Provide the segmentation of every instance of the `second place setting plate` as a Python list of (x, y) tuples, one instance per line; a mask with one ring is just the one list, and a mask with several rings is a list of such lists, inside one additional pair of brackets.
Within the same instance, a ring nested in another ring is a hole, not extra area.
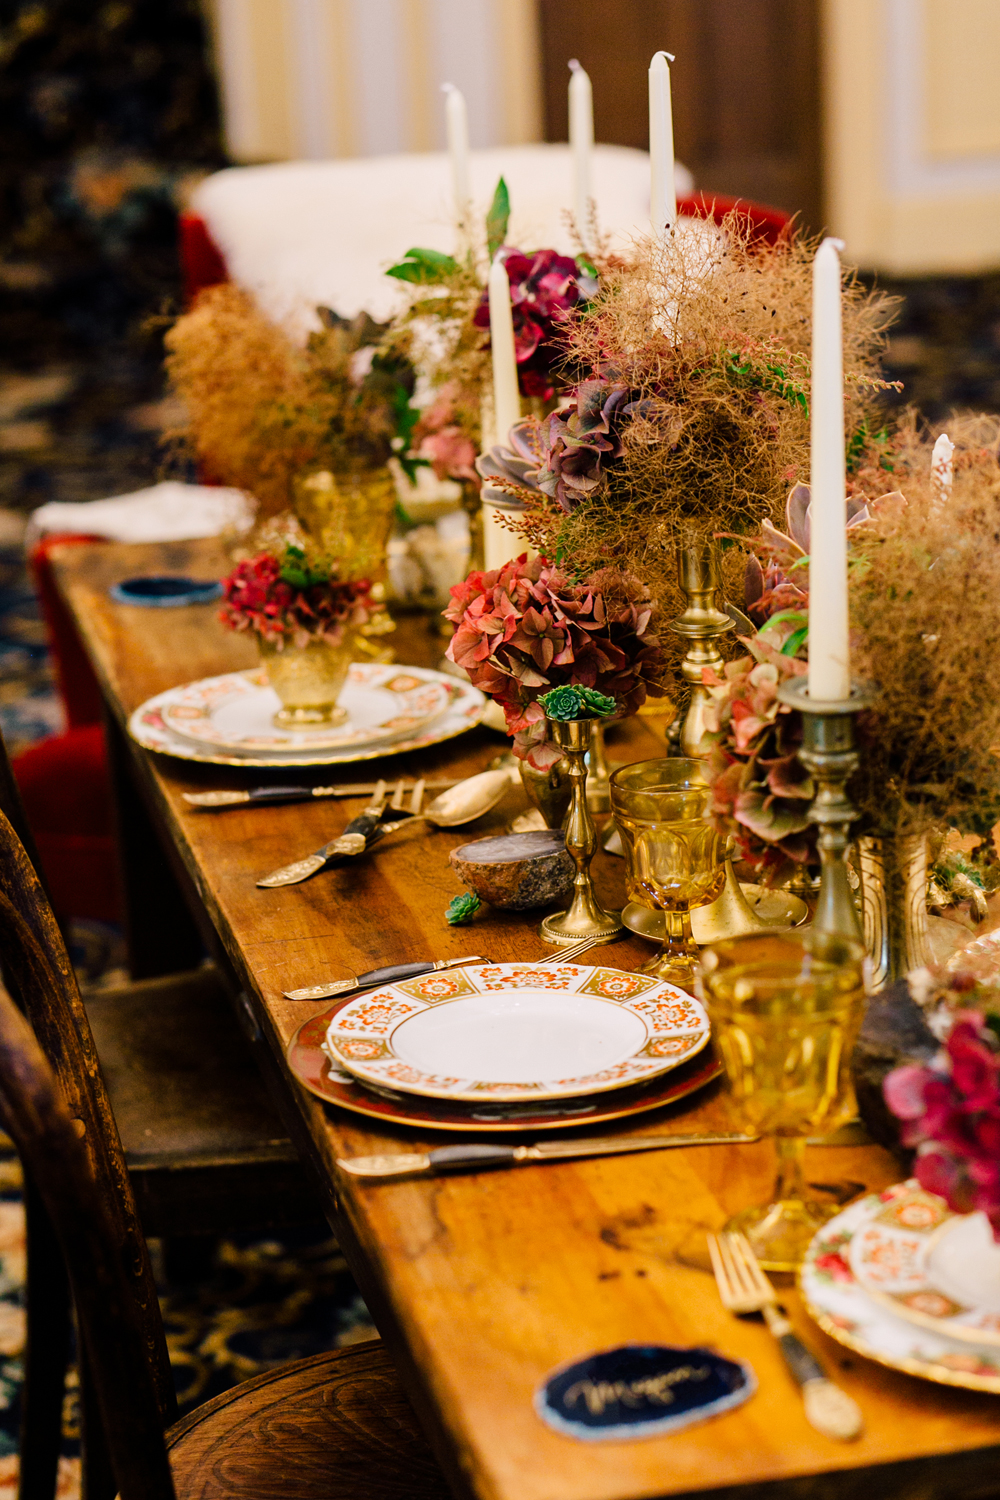
[(362, 995), (338, 1010), (329, 1025), (324, 1043), (333, 1061), (371, 1087), (425, 1097), (478, 1103), (507, 1101), (538, 1102), (598, 1094), (640, 1083), (687, 1062), (708, 1043), (709, 1022), (700, 1002), (673, 986), (645, 975), (557, 962), (489, 964), (423, 976)]
[(180, 737), (233, 754), (282, 753), (294, 756), (301, 752), (356, 749), (414, 735), (444, 711), (449, 701), (444, 681), (419, 677), (409, 669), (379, 664), (354, 663), (338, 701), (349, 717), (341, 725), (311, 729), (281, 729), (272, 720), (281, 705), (263, 670), (230, 673), (193, 682), (176, 689), (161, 709), (164, 723)]

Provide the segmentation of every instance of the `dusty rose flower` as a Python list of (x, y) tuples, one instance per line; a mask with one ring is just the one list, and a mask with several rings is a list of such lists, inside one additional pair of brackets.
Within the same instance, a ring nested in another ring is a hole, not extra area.
[(473, 683), (503, 706), (509, 733), (515, 736), (514, 752), (542, 770), (561, 757), (561, 752), (546, 741), (546, 721), (538, 697), (553, 687), (568, 685), (591, 687), (616, 700), (620, 715), (635, 712), (649, 693), (661, 695), (662, 652), (658, 638), (648, 632), (652, 603), (643, 584), (610, 568), (576, 584), (540, 556), (528, 561), (526, 553), (495, 571), (474, 573), (451, 590), (452, 602), (443, 614), (458, 626), (446, 654), (468, 672)]
[(313, 571), (306, 565), (300, 548), (288, 548), (282, 558), (266, 553), (240, 563), (223, 582), (224, 602), (218, 618), (235, 631), (252, 630), (265, 640), (283, 644), (287, 639), (300, 646), (317, 637), (339, 645), (345, 626), (366, 624), (371, 601), (369, 580), (340, 580)]

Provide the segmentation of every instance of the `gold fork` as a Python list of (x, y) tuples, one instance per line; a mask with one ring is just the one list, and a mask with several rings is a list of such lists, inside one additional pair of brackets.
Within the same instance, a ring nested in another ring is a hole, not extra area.
[(719, 1235), (707, 1234), (708, 1247), (721, 1300), (725, 1308), (737, 1315), (762, 1313), (769, 1330), (778, 1342), (790, 1372), (802, 1390), (806, 1418), (814, 1428), (829, 1438), (845, 1441), (859, 1437), (863, 1424), (862, 1413), (856, 1402), (830, 1379), (817, 1359), (798, 1339), (778, 1303), (775, 1289), (761, 1268), (746, 1237), (740, 1233), (727, 1232)]

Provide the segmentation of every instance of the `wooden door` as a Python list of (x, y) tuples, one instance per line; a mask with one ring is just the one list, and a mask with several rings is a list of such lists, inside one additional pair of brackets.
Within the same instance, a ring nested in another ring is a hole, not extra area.
[(806, 226), (817, 230), (823, 223), (820, 144), (819, 0), (539, 0), (547, 140), (567, 139), (567, 60), (577, 56), (593, 82), (596, 140), (644, 148), (648, 145), (647, 69), (652, 54), (661, 47), (677, 56), (672, 72), (676, 156), (692, 170), (697, 187), (738, 195), (800, 213)]

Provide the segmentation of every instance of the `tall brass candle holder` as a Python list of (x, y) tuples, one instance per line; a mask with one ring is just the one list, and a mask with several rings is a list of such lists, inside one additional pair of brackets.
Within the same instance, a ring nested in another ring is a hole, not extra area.
[(809, 697), (807, 676), (801, 676), (782, 684), (777, 693), (779, 701), (803, 712), (803, 742), (798, 756), (816, 782), (816, 794), (810, 809), (810, 818), (819, 828), (818, 843), (821, 865), (821, 883), (813, 921), (813, 933), (862, 942), (861, 924), (849, 881), (846, 857), (850, 826), (856, 814), (846, 792), (846, 782), (857, 767), (860, 760), (855, 746), (853, 715), (871, 705), (870, 695), (861, 687), (853, 684), (847, 700), (816, 700)]
[(670, 624), (670, 629), (690, 643), (681, 666), (681, 673), (688, 687), (687, 706), (678, 717), (679, 732), (677, 738), (678, 752), (682, 757), (695, 758), (704, 754), (701, 745), (705, 730), (705, 709), (710, 697), (702, 679), (703, 669), (709, 666), (719, 672), (725, 663), (716, 642), (719, 637), (734, 629), (734, 620), (721, 608), (719, 550), (717, 542), (703, 539), (680, 546), (678, 554), (678, 580), (687, 600), (685, 612)]
[(585, 937), (612, 936), (622, 930), (621, 913), (604, 911), (597, 900), (590, 873), (590, 865), (597, 846), (596, 830), (587, 805), (586, 789), (587, 775), (586, 757), (591, 748), (595, 719), (548, 720), (548, 735), (563, 752), (568, 762), (572, 793), (569, 815), (565, 828), (565, 844), (576, 868), (572, 901), (567, 911), (547, 916), (540, 925), (539, 934), (543, 941), (556, 946), (567, 946)]

